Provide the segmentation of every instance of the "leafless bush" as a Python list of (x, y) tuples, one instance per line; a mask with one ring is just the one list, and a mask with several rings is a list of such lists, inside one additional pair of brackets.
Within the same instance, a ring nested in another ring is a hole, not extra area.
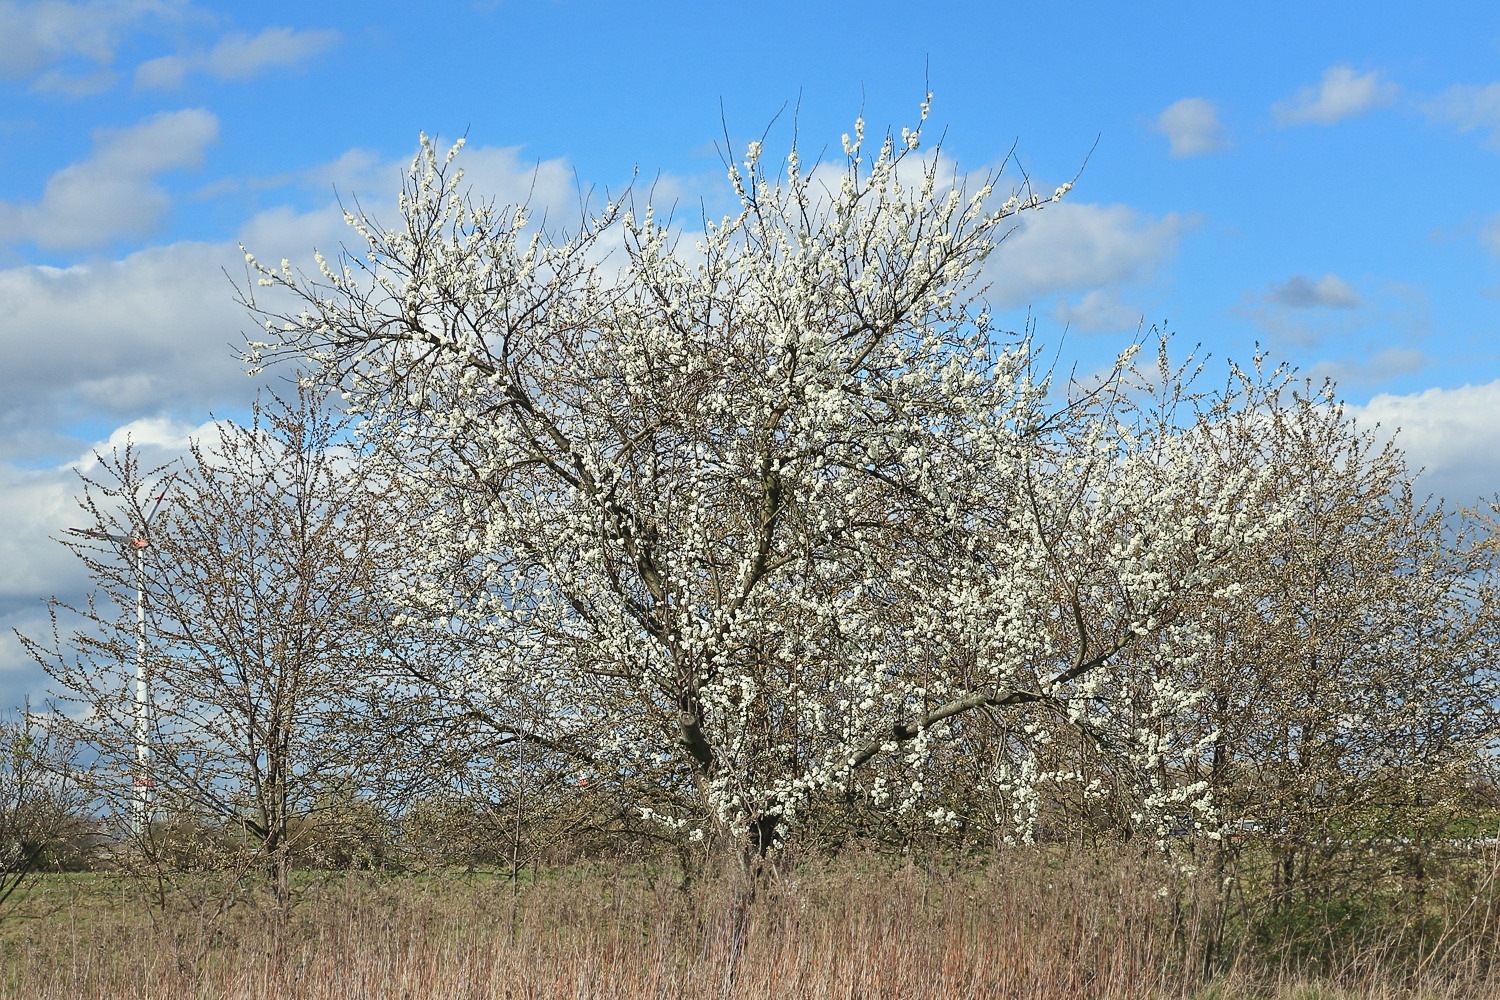
[(88, 814), (86, 798), (73, 777), (74, 757), (72, 745), (62, 736), (54, 718), (33, 714), (28, 706), (0, 717), (0, 918), (8, 914), (12, 898), (28, 879), (41, 872), (74, 869), (84, 866), (98, 831)]

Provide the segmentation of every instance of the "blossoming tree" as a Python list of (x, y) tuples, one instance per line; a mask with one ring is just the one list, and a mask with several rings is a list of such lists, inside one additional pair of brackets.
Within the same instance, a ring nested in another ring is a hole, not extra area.
[[(1038, 783), (1082, 778), (1038, 751), (1062, 727), (1129, 769), (1152, 774), (1175, 748), (1139, 721), (1178, 712), (1193, 696), (1174, 681), (1201, 646), (1189, 597), (1226, 586), (1215, 566), (1267, 522), (1269, 480), (1259, 471), (1216, 461), (1223, 409), (1192, 409), (1185, 421), (1155, 420), (1130, 402), (1130, 355), (1088, 386), (1055, 384), (1028, 340), (996, 330), (981, 298), (986, 260), (1019, 213), (1039, 211), (1068, 193), (996, 192), (1003, 174), (967, 180), (909, 129), (868, 151), (861, 122), (845, 140), (843, 166), (804, 165), (795, 147), (773, 172), (755, 142), (727, 174), (739, 209), (691, 236), (647, 206), (611, 202), (568, 234), (538, 229), (525, 206), (498, 207), (466, 196), (460, 171), (425, 138), (405, 182), (395, 227), (348, 215), (361, 246), (307, 275), (247, 258), (259, 283), (293, 293), (299, 305), (281, 310), (245, 291), (268, 331), (246, 353), (253, 366), (295, 353), (344, 390), (407, 498), (406, 549), (421, 555), (392, 581), (417, 647), (460, 649), (454, 680), (538, 753), (573, 761), (582, 780), (611, 788), (639, 814), (691, 839), (720, 836), (750, 854), (776, 846), (812, 803), (835, 796), (945, 824), (958, 818), (934, 802), (926, 765), (974, 725), (998, 734), (982, 774), (1000, 804), (989, 819), (1025, 835), (1036, 814)], [(1127, 647), (1160, 663), (1160, 678), (1126, 710), (1114, 663)], [(1202, 786), (1186, 779), (1141, 800), (1207, 812)]]

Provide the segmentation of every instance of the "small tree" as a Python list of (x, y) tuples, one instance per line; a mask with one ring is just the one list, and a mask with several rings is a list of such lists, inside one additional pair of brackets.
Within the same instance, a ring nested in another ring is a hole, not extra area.
[(1286, 495), (1297, 497), (1297, 514), (1235, 555), (1230, 572), (1239, 585), (1205, 615), (1216, 641), (1195, 670), (1201, 732), (1217, 733), (1212, 755), (1201, 763), (1229, 825), (1224, 846), (1232, 858), (1249, 842), (1268, 866), (1249, 874), (1274, 904), (1369, 897), (1387, 883), (1401, 886), (1398, 897), (1419, 901), (1432, 872), (1462, 839), (1473, 837), (1481, 803), (1493, 790), (1498, 688), (1493, 653), (1500, 635), (1494, 536), (1481, 522), (1414, 495), (1413, 477), (1396, 445), (1356, 426), (1328, 385), (1280, 394), (1242, 418), (1242, 433), (1227, 442), (1246, 462), (1273, 469)]
[[(290, 905), (290, 873), (294, 858), (329, 804), (351, 799), (338, 782), (362, 769), (349, 738), (360, 716), (356, 678), (377, 649), (380, 616), (375, 571), (383, 527), (356, 457), (343, 446), (344, 426), (310, 390), (299, 389), (295, 400), (256, 404), (250, 424), (219, 423), (213, 442), (195, 442), (147, 539), (145, 570), (149, 599), (148, 670), (153, 695), (149, 770), (155, 813), (167, 822), (148, 827), (141, 845), (150, 853), (167, 848), (173, 824), (186, 823), (249, 864), (268, 871), (280, 911)], [(53, 601), (54, 644), (27, 643), (77, 712), (78, 725), (99, 754), (100, 790), (118, 804), (131, 788), (137, 758), (126, 667), (134, 656), (134, 566), (93, 541), (69, 541), (98, 587), (86, 606), (74, 609)], [(142, 523), (131, 506), (147, 478), (130, 446), (105, 457), (85, 479), (80, 506), (106, 536)], [(59, 614), (80, 617), (85, 627), (59, 640)]]
[(0, 719), (0, 916), (8, 915), (14, 906), (15, 894), (35, 874), (81, 861), (87, 849), (87, 839), (96, 832), (84, 793), (74, 778), (74, 753), (53, 717), (32, 713), (29, 705)]

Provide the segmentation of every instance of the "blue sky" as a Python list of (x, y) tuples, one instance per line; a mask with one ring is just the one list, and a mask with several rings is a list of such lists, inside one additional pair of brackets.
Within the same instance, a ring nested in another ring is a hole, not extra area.
[[(1143, 322), (1168, 324), (1184, 350), (1199, 342), (1216, 357), (1246, 358), (1258, 343), (1312, 376), (1333, 375), (1364, 420), (1397, 426), (1429, 488), (1464, 501), (1500, 488), (1500, 208), (1500, 7), (1460, 2), (1423, 10), (1386, 3), (1128, 4), (609, 4), (590, 2), (199, 4), (159, 0), (0, 2), (0, 518), (0, 623), (34, 630), (45, 594), (78, 594), (84, 582), (49, 537), (68, 522), (73, 469), (95, 444), (129, 435), (167, 454), (213, 415), (239, 413), (255, 387), (236, 367), (230, 348), (246, 326), (222, 269), (234, 271), (240, 239), (267, 260), (334, 246), (341, 235), (333, 192), (384, 206), (420, 130), (470, 138), (464, 159), (477, 190), (510, 199), (528, 192), (565, 217), (578, 185), (616, 191), (636, 174), (685, 209), (722, 206), (721, 113), (738, 151), (772, 122), (769, 149), (785, 149), (794, 116), (806, 150), (833, 150), (861, 110), (873, 129), (910, 123), (930, 79), (934, 128), (963, 169), (985, 170), (1016, 148), (1017, 163), (1047, 191), (1089, 164), (1067, 202), (1016, 231), (992, 264), (993, 298), (1016, 326), (1032, 316), (1039, 336), (1087, 369), (1115, 353)], [(0, 639), (0, 693), (36, 686), (7, 631)]]

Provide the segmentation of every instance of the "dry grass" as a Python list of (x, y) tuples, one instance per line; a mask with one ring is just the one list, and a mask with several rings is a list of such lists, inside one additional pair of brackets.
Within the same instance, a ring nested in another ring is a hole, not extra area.
[(1470, 966), (1424, 970), (1420, 981), (1354, 956), (1334, 981), (1304, 982), (1291, 970), (1239, 961), (1209, 984), (1200, 982), (1205, 932), (1175, 894), (1160, 895), (1161, 873), (1139, 865), (1080, 863), (1045, 869), (1016, 860), (978, 876), (940, 877), (915, 868), (853, 863), (772, 879), (752, 905), (737, 909), (732, 882), (724, 880), (684, 893), (673, 885), (639, 876), (573, 872), (513, 894), (506, 884), (459, 879), (381, 881), (347, 876), (311, 886), (289, 924), (280, 927), (250, 901), (213, 920), (209, 911), (182, 904), (154, 913), (125, 887), (57, 881), (33, 896), (7, 930), (0, 998), (150, 998), (156, 1000), (199, 998), (467, 998), (884, 998), (1269, 997), (1500, 997), (1500, 985)]

